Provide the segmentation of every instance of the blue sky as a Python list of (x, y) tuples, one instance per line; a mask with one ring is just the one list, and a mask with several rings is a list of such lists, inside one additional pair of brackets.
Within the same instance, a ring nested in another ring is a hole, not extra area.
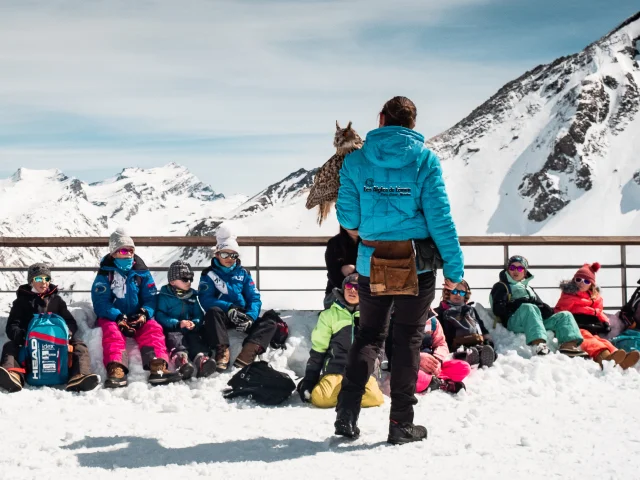
[(222, 194), (254, 193), (299, 168), (320, 166), (331, 154), (335, 120), (351, 121), (362, 134), (376, 126), (376, 115), (384, 101), (398, 93), (411, 97), (419, 108), (418, 130), (430, 137), (453, 125), (507, 82), (539, 64), (581, 50), (639, 10), (632, 0), (447, 0), (317, 0), (313, 1), (193, 0), (178, 3), (168, 0), (89, 2), (65, 0), (19, 2), (0, 0), (0, 176), (8, 176), (18, 168), (58, 168), (85, 181), (99, 181), (129, 166), (150, 167), (178, 161)]

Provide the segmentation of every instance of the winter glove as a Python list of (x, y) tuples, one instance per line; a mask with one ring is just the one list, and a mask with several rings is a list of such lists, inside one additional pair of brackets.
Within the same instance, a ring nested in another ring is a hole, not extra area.
[(229, 319), (235, 327), (237, 331), (241, 332), (245, 332), (251, 325), (253, 321), (252, 318), (247, 315), (243, 312), (235, 308), (231, 308), (228, 313)]
[(138, 313), (135, 314), (128, 318), (127, 322), (130, 326), (136, 330), (142, 327), (147, 321), (148, 317), (147, 311), (143, 308), (141, 308)]
[(420, 353), (420, 369), (424, 371), (425, 373), (434, 375), (438, 375), (441, 370), (441, 364), (439, 360), (432, 355), (427, 353)]
[(311, 393), (316, 384), (316, 382), (311, 379), (305, 377), (297, 384), (297, 390), (303, 403), (309, 403), (311, 398)]
[(17, 345), (22, 346), (25, 344), (26, 338), (26, 331), (21, 329), (17, 329), (13, 340)]
[(135, 328), (131, 327), (128, 322), (126, 315), (121, 314), (116, 318), (116, 322), (119, 329), (125, 337), (134, 337), (136, 332)]

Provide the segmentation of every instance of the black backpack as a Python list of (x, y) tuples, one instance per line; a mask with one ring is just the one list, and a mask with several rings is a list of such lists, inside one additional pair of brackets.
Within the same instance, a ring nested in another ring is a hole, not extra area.
[(266, 361), (258, 361), (244, 367), (231, 378), (228, 383), (230, 388), (224, 390), (223, 393), (224, 398), (229, 399), (241, 396), (245, 396), (258, 402), (267, 405), (277, 405), (283, 402), (290, 397), (296, 386), (292, 379), (286, 374), (273, 369)]
[(286, 341), (289, 335), (289, 328), (287, 323), (273, 310), (269, 310), (262, 315), (262, 319), (269, 318), (274, 320), (276, 324), (276, 330), (270, 342), (270, 346), (275, 349), (286, 349)]
[[(619, 315), (619, 316), (627, 329), (635, 322), (637, 325), (640, 321), (640, 287), (638, 287), (629, 300), (623, 307)], [(640, 280), (638, 280), (638, 284), (640, 284)]]

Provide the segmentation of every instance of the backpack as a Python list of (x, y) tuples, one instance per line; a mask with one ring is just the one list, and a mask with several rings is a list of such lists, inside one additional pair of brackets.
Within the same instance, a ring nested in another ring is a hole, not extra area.
[(437, 322), (435, 314), (430, 318), (430, 322), (427, 323), (421, 344), (420, 351), (425, 353), (433, 354), (432, 344), (433, 346), (433, 334), (436, 330), (437, 326)]
[[(633, 294), (629, 300), (622, 308), (620, 312), (619, 316), (626, 328), (629, 328), (633, 323), (640, 324), (640, 287), (638, 287)], [(638, 280), (638, 284), (640, 284), (640, 280)]]
[(277, 405), (283, 402), (290, 397), (296, 386), (292, 379), (286, 374), (273, 369), (266, 361), (258, 361), (244, 367), (229, 380), (228, 385), (232, 388), (224, 389), (223, 394), (224, 398), (229, 399), (241, 396), (245, 396), (258, 402), (267, 405)]
[(48, 313), (44, 314), (34, 314), (27, 331), (25, 345), (21, 348), (19, 358), (20, 362), (26, 369), (25, 381), (29, 384), (35, 386), (44, 386), (59, 385), (67, 383), (69, 375), (68, 369), (71, 358), (69, 354), (69, 329), (64, 319), (57, 314)]
[(273, 310), (269, 310), (262, 315), (262, 319), (269, 318), (273, 319), (276, 323), (276, 330), (270, 342), (270, 346), (275, 349), (286, 349), (286, 341), (289, 335), (289, 328), (287, 323)]

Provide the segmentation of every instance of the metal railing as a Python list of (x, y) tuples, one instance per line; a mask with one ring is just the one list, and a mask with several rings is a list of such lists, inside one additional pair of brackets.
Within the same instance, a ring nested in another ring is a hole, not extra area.
[[(620, 269), (620, 284), (606, 288), (620, 288), (622, 305), (626, 304), (629, 284), (627, 274), (629, 269), (640, 269), (640, 264), (627, 264), (627, 246), (640, 246), (640, 237), (615, 236), (464, 236), (459, 239), (462, 246), (485, 247), (494, 247), (498, 246), (503, 248), (503, 260), (501, 264), (466, 265), (465, 270), (496, 270), (504, 267), (510, 255), (510, 247), (523, 246), (618, 246), (620, 263), (602, 263), (601, 269)], [(324, 291), (324, 288), (299, 289), (295, 288), (261, 289), (261, 272), (276, 271), (325, 271), (325, 266), (261, 265), (261, 248), (278, 247), (325, 247), (330, 237), (285, 237), (261, 236), (259, 237), (238, 237), (238, 244), (244, 247), (255, 247), (255, 264), (244, 267), (254, 272), (257, 286), (261, 291)], [(0, 237), (0, 248), (108, 247), (108, 237)], [(216, 242), (215, 237), (177, 237), (132, 237), (137, 247), (177, 247), (194, 248), (215, 246)], [(94, 272), (98, 270), (98, 265), (92, 266), (52, 267), (52, 271), (83, 272)], [(555, 264), (535, 264), (535, 270), (567, 269), (580, 268), (582, 264), (561, 265)], [(0, 266), (0, 272), (26, 272), (27, 266)], [(150, 266), (149, 271), (166, 271), (167, 266)], [(89, 290), (70, 290), (66, 293), (89, 293)], [(557, 286), (540, 286), (539, 289), (557, 288)], [(12, 293), (16, 290), (0, 290), (0, 293)], [(483, 290), (491, 287), (480, 286), (473, 289)], [(203, 269), (206, 265), (193, 267)]]

